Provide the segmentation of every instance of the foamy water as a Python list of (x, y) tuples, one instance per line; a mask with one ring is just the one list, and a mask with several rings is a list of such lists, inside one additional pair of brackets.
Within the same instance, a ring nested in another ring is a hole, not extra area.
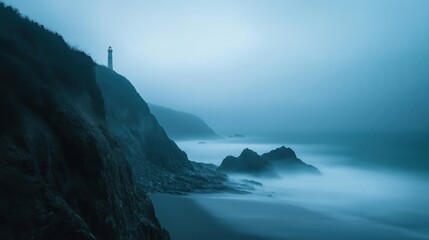
[[(279, 179), (267, 179), (241, 175), (229, 176), (233, 180), (250, 179), (263, 183), (263, 187), (255, 187), (255, 191), (249, 195), (220, 194), (198, 195), (193, 197), (201, 206), (212, 214), (236, 229), (274, 239), (289, 236), (301, 236), (305, 239), (318, 238), (317, 231), (321, 234), (320, 239), (338, 233), (337, 237), (343, 237), (349, 234), (376, 239), (429, 239), (429, 178), (424, 175), (416, 175), (411, 172), (405, 172), (391, 169), (382, 171), (378, 168), (358, 168), (352, 163), (358, 159), (353, 159), (345, 154), (339, 146), (334, 146), (310, 144), (281, 144), (228, 141), (215, 141), (202, 144), (197, 142), (188, 141), (177, 143), (188, 155), (191, 160), (219, 165), (224, 157), (228, 155), (238, 156), (244, 148), (249, 148), (261, 154), (267, 152), (283, 145), (291, 147), (304, 162), (312, 164), (320, 169), (322, 176), (303, 175), (293, 176), (283, 176)], [(336, 231), (335, 225), (344, 230)], [(307, 230), (316, 231), (310, 234)], [(311, 224), (325, 227), (315, 227)]]

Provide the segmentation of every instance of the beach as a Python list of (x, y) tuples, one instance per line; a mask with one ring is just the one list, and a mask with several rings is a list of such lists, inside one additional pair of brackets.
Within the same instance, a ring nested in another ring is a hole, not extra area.
[(153, 194), (149, 196), (153, 202), (157, 216), (163, 226), (169, 231), (171, 239), (183, 240), (188, 239), (205, 239), (210, 240), (225, 239), (223, 240), (234, 239), (239, 240), (241, 239), (258, 240), (263, 238), (251, 235), (237, 231), (221, 222), (219, 219), (211, 215), (194, 201), (191, 197), (187, 196), (164, 194)]
[(413, 232), (372, 219), (363, 218), (358, 216), (351, 216), (335, 217), (291, 204), (269, 201), (263, 201), (251, 199), (244, 195), (224, 194), (197, 194), (182, 196), (166, 194), (153, 194), (151, 196), (157, 216), (161, 223), (169, 232), (172, 240), (213, 239), (322, 239), (365, 239), (369, 240), (384, 239), (428, 239), (427, 236), (417, 234)]
[[(292, 176), (286, 175), (275, 179), (255, 177), (248, 175), (230, 175), (229, 180), (234, 181), (250, 180), (259, 182), (263, 186), (256, 186), (247, 194), (220, 193), (176, 195), (162, 194), (152, 194), (151, 197), (160, 223), (169, 231), (173, 240), (212, 239), (362, 239), (370, 240), (387, 239), (429, 239), (429, 209), (427, 205), (429, 201), (429, 177), (425, 174), (418, 174), (414, 171), (404, 171), (393, 168), (365, 167), (358, 163), (362, 159), (369, 162), (364, 156), (356, 157), (342, 145), (326, 145), (261, 142), (249, 141), (214, 141), (203, 144), (188, 141), (178, 143), (187, 153), (192, 160), (219, 165), (223, 156), (230, 155), (236, 156), (247, 146), (259, 153), (263, 153), (282, 145), (291, 146), (304, 161), (318, 167), (322, 176), (302, 175)], [(390, 148), (383, 147), (386, 151), (398, 152), (398, 146), (393, 144)], [(426, 155), (416, 156), (411, 159), (415, 162), (425, 159)], [(373, 154), (382, 161), (390, 156), (380, 156)], [(397, 153), (398, 161), (403, 155)]]

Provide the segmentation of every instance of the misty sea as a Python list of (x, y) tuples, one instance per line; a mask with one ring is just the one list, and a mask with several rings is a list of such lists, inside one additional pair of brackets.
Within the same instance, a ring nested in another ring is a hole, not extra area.
[[(238, 156), (244, 148), (249, 148), (260, 154), (267, 152), (283, 145), (292, 148), (301, 160), (316, 167), (322, 172), (322, 176), (306, 175), (285, 175), (278, 178), (261, 178), (244, 175), (230, 175), (230, 180), (239, 182), (244, 179), (253, 180), (264, 184), (253, 188), (250, 194), (195, 194), (179, 197), (192, 202), (198, 209), (223, 225), (227, 229), (243, 234), (242, 239), (278, 239), (429, 239), (429, 176), (427, 169), (428, 149), (419, 149), (428, 145), (426, 135), (417, 137), (393, 134), (384, 136), (368, 137), (363, 135), (350, 137), (337, 141), (329, 141), (329, 137), (314, 138), (310, 141), (301, 140), (297, 141), (279, 137), (261, 138), (252, 137), (200, 142), (201, 141), (178, 141), (179, 147), (187, 153), (190, 160), (219, 165), (227, 155)], [(176, 201), (172, 200), (168, 203), (169, 196), (155, 196), (154, 203), (160, 221), (170, 232), (173, 239), (197, 239), (210, 233), (210, 226), (203, 227), (201, 231), (185, 231), (181, 228), (177, 228), (177, 221), (192, 223), (197, 220), (192, 213), (173, 216), (169, 210)], [(237, 239), (241, 237), (230, 235), (222, 238)], [(325, 139), (327, 143), (323, 143), (317, 139)], [(205, 239), (217, 239), (212, 233), (212, 238)]]

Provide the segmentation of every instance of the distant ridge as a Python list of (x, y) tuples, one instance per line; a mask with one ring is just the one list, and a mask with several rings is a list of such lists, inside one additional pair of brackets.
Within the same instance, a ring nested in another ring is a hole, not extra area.
[(169, 108), (153, 104), (148, 104), (151, 112), (156, 117), (160, 124), (164, 129), (169, 137), (176, 140), (193, 139), (215, 139), (219, 137), (201, 118), (193, 114), (174, 110)]

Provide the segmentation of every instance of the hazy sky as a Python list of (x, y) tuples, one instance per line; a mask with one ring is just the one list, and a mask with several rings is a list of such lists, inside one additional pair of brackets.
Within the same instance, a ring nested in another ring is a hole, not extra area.
[(24, 14), (62, 35), (72, 45), (85, 51), (101, 64), (106, 64), (108, 46), (112, 44), (115, 70), (128, 78), (147, 101), (173, 108), (194, 113), (202, 117), (218, 132), (249, 132), (278, 129), (286, 130), (319, 129), (429, 129), (429, 0), (360, 0), (353, 1), (337, 0), (325, 1), (313, 0), (277, 1), (241, 0), (185, 1), (101, 0), (6, 0)]

